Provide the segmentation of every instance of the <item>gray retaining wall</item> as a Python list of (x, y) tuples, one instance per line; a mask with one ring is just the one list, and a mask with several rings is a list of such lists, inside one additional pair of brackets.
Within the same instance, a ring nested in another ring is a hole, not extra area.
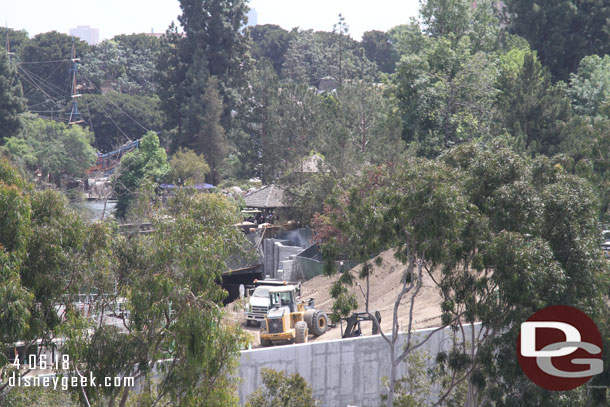
[[(390, 377), (389, 347), (380, 335), (292, 345), (279, 346), (268, 348), (242, 351), (239, 374), (242, 381), (239, 388), (240, 403), (244, 405), (248, 395), (262, 386), (261, 368), (269, 368), (286, 371), (291, 374), (297, 372), (307, 380), (312, 386), (314, 397), (321, 401), (322, 407), (345, 407), (350, 406), (369, 407), (382, 405), (380, 396), (385, 390), (381, 382), (382, 377)], [(437, 331), (419, 350), (427, 352), (432, 356), (430, 364), (438, 352), (449, 349), (452, 342), (451, 329)], [(414, 339), (425, 337), (432, 329), (415, 331)], [(408, 364), (402, 363), (399, 367), (399, 378), (408, 373)], [(401, 334), (399, 341), (404, 344), (407, 335)], [(465, 331), (469, 332), (469, 326), (465, 326)]]

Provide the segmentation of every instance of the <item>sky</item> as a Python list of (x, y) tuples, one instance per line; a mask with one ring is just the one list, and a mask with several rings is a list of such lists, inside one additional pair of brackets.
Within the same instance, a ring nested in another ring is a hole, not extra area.
[[(148, 32), (163, 33), (172, 21), (176, 21), (180, 11), (178, 0), (0, 0), (0, 23), (14, 29), (25, 29), (32, 38), (36, 34), (54, 30), (68, 34), (70, 29), (80, 25), (88, 25), (99, 29), (100, 40), (111, 38), (115, 35)], [(288, 30), (294, 27), (309, 29), (331, 31), (338, 18), (338, 14), (342, 13), (349, 27), (349, 33), (355, 39), (359, 40), (363, 32), (375, 29), (385, 31), (398, 24), (408, 23), (410, 18), (416, 16), (419, 4), (419, 0), (251, 0), (249, 5), (256, 10), (258, 17), (258, 24), (277, 24)]]

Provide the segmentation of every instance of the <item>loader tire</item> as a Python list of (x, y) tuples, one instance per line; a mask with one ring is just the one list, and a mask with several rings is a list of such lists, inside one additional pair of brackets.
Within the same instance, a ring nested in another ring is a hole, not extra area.
[(327, 332), (328, 326), (328, 319), (326, 314), (322, 310), (318, 310), (313, 314), (312, 325), (312, 333), (316, 336), (322, 335)]
[(266, 347), (273, 345), (271, 341), (267, 339), (263, 339), (263, 336), (261, 336), (265, 333), (267, 333), (264, 325), (262, 324), (261, 323), (260, 336), (259, 334), (260, 342), (261, 346)]
[(309, 331), (313, 332), (313, 317), (316, 311), (315, 309), (307, 309), (304, 314), (304, 320), (306, 323), (309, 330)]
[(300, 321), (295, 324), (295, 343), (297, 344), (306, 343), (308, 339), (308, 329), (307, 325), (304, 321)]

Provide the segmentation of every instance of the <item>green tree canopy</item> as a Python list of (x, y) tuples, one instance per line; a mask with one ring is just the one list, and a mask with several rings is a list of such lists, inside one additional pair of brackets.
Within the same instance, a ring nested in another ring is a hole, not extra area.
[(185, 148), (180, 148), (171, 156), (170, 163), (171, 170), (170, 168), (169, 176), (172, 182), (177, 183), (202, 183), (205, 181), (205, 177), (211, 170), (202, 155), (198, 155), (192, 150)]
[(59, 182), (59, 178), (63, 175), (75, 177), (82, 176), (86, 170), (92, 166), (96, 158), (94, 149), (91, 145), (92, 135), (89, 130), (78, 126), (69, 126), (62, 123), (46, 120), (32, 115), (23, 117), (23, 130), (18, 136), (7, 139), (3, 150), (14, 160), (22, 164), (32, 172), (37, 169), (41, 171), (43, 176), (48, 177), (55, 182)]
[(0, 55), (0, 144), (5, 139), (14, 136), (19, 130), (21, 126), (18, 115), (25, 110), (25, 100), (23, 97), (23, 92), (22, 87), (15, 69), (10, 63), (6, 52), (2, 51)]
[(577, 72), (570, 74), (570, 85), (568, 90), (575, 112), (582, 115), (595, 116), (602, 115), (606, 117), (610, 117), (610, 56), (604, 54), (603, 58), (596, 55), (591, 55), (581, 59)]
[(361, 43), (369, 60), (376, 63), (379, 70), (386, 73), (391, 73), (394, 71), (395, 65), (398, 59), (398, 55), (391, 42), (389, 34), (378, 30), (372, 30), (366, 32), (363, 34)]
[(119, 218), (125, 218), (130, 202), (137, 194), (138, 189), (146, 180), (150, 180), (154, 182), (160, 182), (170, 169), (167, 160), (167, 156), (165, 151), (160, 145), (156, 133), (149, 131), (143, 136), (138, 149), (127, 154), (121, 159), (120, 165), (114, 177), (115, 192), (118, 200), (116, 207), (116, 216)]
[(289, 375), (284, 372), (277, 372), (271, 369), (262, 369), (262, 378), (264, 389), (260, 389), (248, 397), (247, 407), (315, 407), (319, 405), (319, 402), (313, 398), (311, 386), (297, 373)]
[(95, 138), (95, 146), (99, 151), (106, 152), (111, 151), (131, 140), (139, 139), (149, 130), (162, 130), (164, 123), (164, 115), (160, 107), (160, 100), (155, 96), (147, 96), (133, 95), (116, 92), (110, 92), (103, 94), (88, 94), (80, 98), (80, 108), (81, 116), (94, 132)]
[(30, 110), (42, 113), (46, 116), (57, 116), (64, 113), (71, 94), (71, 70), (72, 47), (74, 44), (76, 57), (84, 57), (90, 46), (85, 42), (55, 31), (35, 35), (24, 48), (20, 68), (20, 74), (23, 79), (24, 91), (27, 97)]
[(88, 52), (82, 58), (83, 65), (79, 72), (80, 77), (84, 78), (85, 83), (98, 89), (105, 85), (123, 93), (142, 95), (153, 95), (156, 90), (156, 85), (154, 80), (155, 66), (160, 50), (160, 39), (142, 34), (116, 36), (113, 40), (107, 40), (90, 48)]
[(280, 75), (282, 66), (285, 60), (285, 55), (288, 49), (289, 44), (295, 35), (294, 31), (289, 32), (277, 25), (271, 24), (263, 24), (248, 28), (248, 33), (253, 43), (251, 50), (252, 57), (256, 60), (260, 62), (262, 58), (266, 58), (272, 63), (277, 75)]
[(5, 45), (8, 38), (8, 43), (11, 53), (15, 53), (12, 57), (17, 61), (21, 61), (23, 50), (30, 40), (28, 33), (24, 30), (16, 30), (12, 28), (0, 27), (0, 37)]
[(570, 101), (562, 86), (552, 84), (550, 74), (546, 68), (542, 66), (535, 52), (525, 49), (513, 48), (500, 57), (500, 74), (498, 78), (498, 96), (499, 122), (505, 130), (515, 138), (520, 149), (525, 149), (531, 152), (553, 155), (560, 151), (560, 146), (566, 136), (564, 129), (566, 123), (570, 121), (572, 113)]
[(525, 38), (539, 54), (542, 64), (549, 68), (554, 80), (567, 80), (570, 73), (575, 73), (581, 60), (586, 55), (596, 54), (601, 55), (609, 53), (610, 35), (609, 22), (610, 10), (603, 1), (589, 0), (582, 1), (570, 0), (543, 0), (534, 2), (527, 0), (511, 0), (505, 2), (510, 15), (510, 28), (512, 32)]
[(418, 143), (418, 152), (425, 156), (432, 157), (438, 154), (445, 148), (474, 139), (489, 138), (491, 126), (495, 119), (494, 104), (498, 91), (496, 87), (497, 63), (496, 58), (492, 55), (481, 52), (473, 53), (469, 39), (466, 35), (454, 46), (449, 38), (428, 39), (419, 54), (404, 55), (398, 64), (393, 81), (394, 86), (393, 91), (402, 117), (403, 127), (403, 137), (405, 141)]
[[(486, 147), (470, 143), (447, 151), (436, 160), (412, 160), (396, 167), (372, 169), (364, 174), (354, 186), (330, 201), (324, 215), (335, 228), (324, 251), (328, 262), (341, 253), (366, 262), (360, 277), (366, 277), (376, 266), (370, 259), (388, 248), (394, 248), (396, 257), (406, 265), (403, 289), (396, 302), (405, 297), (416, 302), (425, 272), (432, 279), (444, 301), (441, 307), (443, 325), (456, 327), (464, 323), (481, 322), (482, 337), (473, 341), (469, 336), (459, 336), (459, 341), (468, 341), (472, 348), (455, 348), (436, 357), (436, 363), (454, 375), (450, 385), (441, 383), (439, 403), (446, 399), (463, 380), (468, 384), (468, 391), (475, 404), (487, 397), (500, 405), (518, 405), (507, 400), (516, 400), (527, 405), (536, 405), (542, 390), (525, 379), (513, 355), (520, 323), (537, 310), (549, 305), (566, 304), (579, 307), (596, 320), (604, 321), (608, 312), (603, 303), (608, 292), (607, 265), (599, 249), (598, 198), (592, 186), (584, 179), (568, 174), (545, 157), (532, 160), (519, 155), (499, 144)], [(394, 367), (410, 354), (409, 346), (399, 350), (395, 348), (396, 325), (392, 336), (384, 334)], [(338, 284), (330, 292), (338, 299), (334, 310), (345, 313), (355, 304)], [(553, 403), (561, 403), (562, 395), (547, 395)], [(345, 272), (339, 282), (350, 283), (349, 275)], [(393, 391), (394, 372), (390, 371), (390, 392)], [(420, 343), (413, 340), (411, 344), (414, 348)], [(576, 278), (581, 284), (569, 283)], [(387, 405), (392, 406), (390, 394)]]

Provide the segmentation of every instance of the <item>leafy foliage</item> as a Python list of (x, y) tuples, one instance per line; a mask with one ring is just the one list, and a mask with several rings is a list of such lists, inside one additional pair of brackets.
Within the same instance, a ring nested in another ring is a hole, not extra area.
[(254, 59), (259, 62), (263, 62), (263, 58), (269, 60), (275, 70), (277, 75), (280, 75), (282, 66), (285, 60), (285, 56), (289, 45), (295, 35), (294, 31), (289, 32), (277, 25), (271, 24), (263, 24), (248, 28), (248, 33), (253, 43), (250, 51)]
[[(23, 84), (29, 107), (33, 110), (46, 113), (48, 117), (63, 111), (70, 98), (71, 90), (71, 78), (69, 74), (71, 66), (72, 47), (74, 43), (75, 53), (79, 58), (89, 50), (89, 45), (85, 42), (56, 31), (35, 35), (24, 47), (21, 60), (29, 74), (24, 75), (30, 80), (24, 80)], [(39, 63), (42, 61), (54, 61), (45, 63)]]
[(21, 127), (18, 115), (25, 110), (25, 102), (21, 85), (14, 67), (10, 65), (6, 52), (0, 52), (0, 142), (17, 134)]
[(92, 135), (88, 130), (77, 126), (69, 126), (61, 123), (45, 120), (32, 115), (23, 118), (23, 130), (18, 136), (7, 139), (6, 144), (3, 148), (6, 153), (15, 160), (31, 170), (39, 169), (43, 175), (59, 183), (60, 176), (64, 175), (75, 176), (81, 176), (95, 161), (95, 151), (91, 145)]
[(170, 160), (170, 168), (169, 176), (172, 182), (181, 184), (184, 183), (201, 183), (205, 181), (205, 176), (209, 173), (210, 169), (203, 156), (196, 154), (193, 150), (181, 148), (173, 154)]
[(147, 132), (142, 139), (138, 149), (127, 154), (123, 157), (115, 177), (115, 192), (117, 195), (116, 216), (123, 219), (127, 213), (129, 202), (135, 197), (139, 185), (147, 179), (158, 182), (166, 175), (169, 170), (166, 153), (164, 149), (160, 147), (157, 135), (153, 132)]
[(523, 0), (511, 0), (506, 2), (510, 16), (510, 27), (511, 31), (525, 38), (538, 53), (543, 64), (549, 68), (555, 80), (567, 80), (570, 73), (575, 73), (581, 59), (587, 55), (596, 54), (600, 55), (608, 53), (608, 45), (610, 41), (610, 31), (608, 25), (608, 19), (610, 11), (604, 2), (592, 0), (582, 1), (564, 0), (560, 1), (546, 0), (534, 2)]
[(246, 405), (248, 407), (314, 407), (320, 404), (313, 398), (311, 388), (307, 382), (297, 373), (289, 375), (283, 372), (278, 372), (271, 369), (263, 369), (261, 373), (264, 387), (266, 388), (258, 390), (250, 396)]
[(79, 76), (83, 77), (88, 85), (99, 89), (109, 86), (117, 91), (134, 95), (153, 95), (156, 89), (154, 81), (155, 63), (160, 50), (159, 41), (156, 37), (152, 37), (142, 34), (118, 35), (115, 39), (104, 41), (92, 47), (82, 58), (83, 65), (79, 72)]
[[(514, 346), (519, 324), (535, 311), (551, 304), (568, 304), (577, 306), (596, 318), (604, 319), (603, 301), (608, 289), (608, 280), (604, 277), (607, 267), (598, 248), (598, 198), (588, 182), (548, 164), (548, 159), (528, 160), (499, 145), (489, 148), (466, 144), (448, 151), (435, 161), (413, 160), (406, 164), (368, 172), (354, 186), (331, 202), (326, 215), (337, 229), (324, 247), (327, 270), (332, 272), (332, 260), (341, 253), (366, 262), (361, 275), (367, 276), (374, 266), (367, 261), (382, 250), (394, 248), (396, 257), (406, 265), (404, 296), (412, 286), (416, 296), (424, 269), (435, 282), (444, 301), (441, 311), (443, 324), (452, 327), (481, 320), (483, 334), (471, 351), (458, 346), (447, 359), (436, 361), (454, 373), (455, 386), (466, 380), (474, 400), (488, 396), (498, 403), (508, 394), (532, 394), (538, 391), (533, 384), (524, 382), (514, 356)], [(396, 356), (391, 350), (393, 365), (407, 357), (410, 351), (408, 347)], [(333, 294), (341, 305), (343, 289), (333, 286)], [(441, 401), (453, 392), (453, 385), (439, 397)], [(394, 391), (394, 377), (390, 377), (390, 392)], [(495, 379), (479, 381), (473, 379), (490, 376)], [(341, 277), (340, 282), (349, 283), (349, 279)], [(582, 284), (569, 284), (576, 279)]]
[(83, 118), (95, 134), (95, 145), (98, 150), (104, 152), (112, 151), (129, 141), (136, 140), (142, 137), (148, 129), (157, 130), (162, 129), (165, 119), (160, 107), (160, 100), (156, 97), (142, 96), (116, 92), (110, 92), (103, 94), (88, 94), (81, 97), (80, 110)]

